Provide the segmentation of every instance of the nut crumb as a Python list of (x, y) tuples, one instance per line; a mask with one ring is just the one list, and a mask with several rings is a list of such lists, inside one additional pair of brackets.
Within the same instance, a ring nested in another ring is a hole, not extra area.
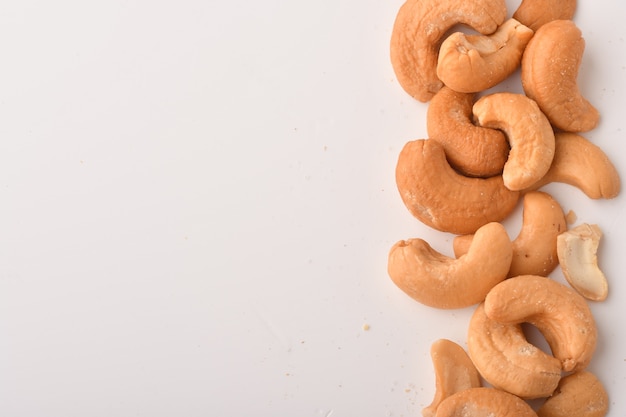
[(566, 220), (567, 224), (571, 224), (570, 225), (575, 223), (577, 219), (577, 216), (575, 212), (571, 210), (570, 209), (566, 215)]
[(370, 325), (366, 323), (362, 325), (362, 329), (365, 331), (369, 331), (370, 329)]

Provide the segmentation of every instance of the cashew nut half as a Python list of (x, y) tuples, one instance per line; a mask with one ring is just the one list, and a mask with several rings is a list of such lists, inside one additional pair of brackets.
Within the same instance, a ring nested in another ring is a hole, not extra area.
[(556, 388), (561, 377), (561, 364), (559, 360), (541, 350), (527, 341), (520, 324), (503, 324), (489, 318), (485, 313), (484, 303), (478, 306), (470, 320), (468, 334), (468, 348), (469, 354), (476, 368), (486, 381), (495, 387), (506, 391), (526, 399), (540, 398), (549, 396)]
[(523, 0), (514, 13), (513, 17), (530, 28), (535, 31), (544, 24), (553, 20), (572, 19), (576, 8), (576, 0)]
[(604, 301), (608, 294), (608, 285), (606, 277), (598, 265), (597, 254), (598, 247), (602, 236), (602, 232), (598, 225), (592, 225), (584, 223), (558, 236), (557, 244), (558, 258), (564, 276), (571, 286), (585, 298), (595, 301)]
[(435, 376), (436, 390), (434, 398), (431, 404), (422, 410), (423, 417), (434, 417), (440, 403), (446, 398), (458, 392), (471, 388), (481, 387), (480, 376), (474, 365), (468, 355), (462, 347), (455, 342), (445, 339), (439, 339), (431, 345), (430, 353), (435, 371)]
[(528, 403), (514, 395), (494, 388), (484, 387), (478, 387), (459, 392), (449, 397), (441, 403), (437, 412), (436, 417), (537, 417), (537, 415)]
[(504, 130), (511, 147), (507, 162), (505, 163), (502, 176), (506, 187), (512, 190), (522, 190), (535, 183), (546, 174), (553, 160), (555, 147), (554, 134), (550, 123), (534, 101), (522, 94), (500, 92), (484, 96), (474, 104), (473, 111), (479, 125)]
[(537, 411), (538, 417), (603, 417), (607, 414), (609, 406), (608, 394), (599, 379), (593, 373), (586, 371), (581, 371), (563, 377), (553, 395), (545, 401)]
[(536, 101), (539, 107), (555, 127), (564, 131), (573, 132), (582, 132), (591, 130), (598, 124), (600, 116), (596, 108), (586, 99), (582, 95), (577, 84), (578, 74), (584, 51), (585, 43), (580, 30), (571, 20), (554, 20), (541, 26), (529, 42), (523, 55), (521, 69), (521, 82), (526, 95)]
[(519, 192), (510, 190), (505, 187), (501, 176), (486, 178), (473, 178), (460, 175), (449, 165), (442, 145), (434, 139), (419, 139), (407, 143), (400, 152), (396, 168), (396, 182), (401, 198), (412, 215), (427, 225), (438, 230), (458, 234), (474, 233), (478, 228), (490, 222), (501, 221), (514, 209), (519, 198)]
[(507, 13), (505, 0), (477, 0), (469, 2), (462, 0), (452, 0), (445, 2), (438, 0), (406, 0), (397, 13), (392, 32), (390, 47), (390, 57), (393, 68), (400, 84), (407, 93), (419, 101), (426, 102), (442, 87), (442, 82), (438, 79), (436, 71), (439, 42), (449, 29), (458, 24), (466, 24), (482, 34), (492, 34), (505, 19)]
[(462, 32), (455, 32), (443, 41), (439, 51), (437, 69), (437, 75), (443, 82), (447, 86), (458, 92), (473, 93), (486, 90), (498, 84), (510, 76), (520, 65), (524, 49), (533, 35), (533, 31), (514, 19), (510, 19), (505, 22), (492, 35), (467, 35)]
[(597, 332), (595, 321), (585, 299), (572, 289), (549, 278), (531, 275), (523, 275), (508, 279), (495, 286), (489, 293), (484, 302), (486, 315), (493, 320), (507, 324), (527, 322), (538, 328), (545, 338), (555, 357), (561, 361), (562, 367), (565, 372), (582, 370), (588, 365), (596, 348)]
[(512, 253), (511, 242), (505, 229), (500, 223), (492, 222), (479, 228), (467, 254), (457, 259), (448, 257), (436, 251), (425, 241), (418, 238), (397, 242), (390, 251), (388, 261), (388, 273), (393, 282), (403, 291), (418, 302), (433, 307), (447, 309), (464, 308), (483, 301), (487, 293), (498, 283), (505, 279), (510, 265)]

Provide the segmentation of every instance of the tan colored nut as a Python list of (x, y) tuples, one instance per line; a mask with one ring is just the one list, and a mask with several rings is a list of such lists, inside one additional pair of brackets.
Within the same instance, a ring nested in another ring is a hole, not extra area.
[(619, 175), (615, 167), (601, 148), (592, 143), (584, 137), (574, 133), (555, 133), (555, 154), (550, 169), (539, 181), (531, 186), (529, 190), (536, 190), (547, 184), (554, 182), (565, 183), (577, 187), (590, 198), (595, 199), (603, 198), (608, 199), (616, 197), (620, 193), (621, 183)]
[[(559, 264), (559, 259), (557, 253), (557, 237), (568, 229), (563, 210), (557, 201), (550, 194), (535, 191), (525, 194), (523, 198), (523, 217), (521, 230), (512, 243), (513, 249), (513, 257), (508, 277), (514, 277), (520, 275), (533, 275), (548, 276)], [(453, 248), (456, 258), (466, 252), (474, 235), (464, 235), (455, 237), (453, 244)]]
[(554, 20), (543, 25), (537, 30), (527, 46), (522, 59), (521, 72), (521, 82), (526, 95), (536, 101), (538, 105), (553, 125), (558, 129), (569, 132), (582, 132), (592, 130), (599, 122), (599, 112), (581, 93), (577, 84), (578, 74), (584, 51), (585, 43), (580, 30), (571, 20)]
[(420, 303), (433, 307), (447, 309), (464, 308), (483, 301), (489, 290), (506, 277), (511, 261), (511, 242), (505, 229), (500, 223), (491, 222), (479, 228), (467, 254), (457, 259), (446, 256), (434, 250), (426, 241), (419, 239), (402, 240), (396, 243), (389, 252), (388, 273), (393, 282), (408, 295)]
[(473, 112), (480, 126), (502, 129), (507, 136), (511, 149), (502, 174), (505, 186), (512, 190), (522, 190), (537, 182), (546, 174), (553, 160), (555, 147), (554, 134), (550, 124), (535, 102), (522, 94), (501, 92), (483, 96), (473, 105)]
[(445, 339), (439, 339), (431, 345), (430, 353), (435, 371), (435, 376), (436, 390), (434, 398), (431, 404), (422, 410), (423, 417), (434, 417), (439, 404), (446, 398), (456, 393), (464, 390), (481, 386), (480, 376), (468, 355), (462, 347), (455, 342)]
[(585, 299), (572, 289), (549, 278), (531, 275), (524, 275), (508, 279), (495, 286), (485, 298), (485, 314), (493, 320), (507, 324), (527, 322), (538, 328), (545, 338), (554, 356), (561, 361), (562, 369), (567, 372), (582, 370), (589, 364), (595, 350), (597, 341), (597, 331), (594, 319)]
[(513, 17), (530, 28), (535, 31), (544, 24), (553, 20), (572, 19), (576, 8), (576, 0), (523, 0), (515, 12), (514, 11)]
[(494, 388), (484, 387), (480, 387), (462, 391), (451, 396), (442, 402), (437, 412), (436, 417), (537, 417), (537, 415), (531, 407), (525, 401), (514, 395)]
[(500, 26), (496, 32), (490, 35), (467, 35), (462, 32), (455, 32), (443, 41), (439, 51), (437, 69), (437, 75), (445, 85), (458, 92), (474, 93), (489, 89), (508, 78), (520, 65), (524, 49), (533, 35), (533, 31), (514, 19), (509, 19)]
[(505, 0), (477, 0), (470, 2), (462, 0), (454, 0), (443, 2), (436, 0), (407, 0), (399, 9), (393, 26), (390, 47), (390, 57), (393, 68), (400, 84), (407, 93), (416, 99), (423, 102), (429, 101), (436, 92), (443, 86), (436, 74), (437, 56), (441, 39), (449, 29), (458, 24), (466, 24), (482, 34), (492, 34), (505, 19), (507, 14)]
[(483, 378), (493, 386), (526, 399), (540, 398), (549, 396), (556, 388), (561, 377), (561, 365), (560, 361), (528, 342), (520, 324), (502, 324), (487, 317), (484, 310), (484, 304), (480, 304), (475, 311), (470, 320), (468, 335), (468, 348), (469, 354), (474, 364)]
[(603, 417), (608, 413), (609, 403), (608, 395), (604, 387), (597, 377), (590, 372), (586, 371), (581, 371), (563, 377), (558, 386), (554, 394), (544, 402), (537, 412), (538, 417)]
[(443, 146), (435, 140), (419, 139), (406, 143), (400, 153), (396, 168), (396, 182), (401, 198), (412, 215), (427, 225), (437, 230), (459, 234), (473, 233), (480, 227), (490, 222), (501, 221), (514, 209), (519, 198), (519, 192), (510, 190), (505, 187), (501, 175), (484, 179), (461, 176), (451, 168), (447, 161)]
[(598, 247), (602, 236), (602, 232), (598, 225), (592, 225), (584, 223), (560, 235), (557, 242), (558, 258), (564, 276), (572, 287), (585, 298), (595, 301), (604, 301), (608, 294), (608, 285), (606, 277), (598, 265), (597, 254)]

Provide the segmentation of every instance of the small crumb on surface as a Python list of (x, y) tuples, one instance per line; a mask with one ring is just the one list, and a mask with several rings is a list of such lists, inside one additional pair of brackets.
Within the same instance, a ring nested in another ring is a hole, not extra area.
[(366, 323), (362, 325), (362, 329), (365, 331), (369, 331), (370, 329), (370, 325)]
[(566, 215), (566, 220), (567, 224), (571, 224), (570, 225), (575, 223), (577, 219), (577, 216), (574, 211), (571, 210), (570, 209)]

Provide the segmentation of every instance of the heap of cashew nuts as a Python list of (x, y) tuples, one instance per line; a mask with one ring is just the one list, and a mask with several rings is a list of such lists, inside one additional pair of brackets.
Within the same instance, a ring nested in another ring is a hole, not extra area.
[[(598, 265), (596, 254), (602, 233), (597, 225), (584, 223), (568, 229), (569, 218), (554, 197), (539, 189), (552, 182), (570, 184), (592, 199), (612, 199), (620, 193), (620, 177), (606, 153), (580, 134), (594, 129), (599, 121), (599, 114), (578, 88), (577, 79), (585, 45), (580, 29), (573, 22), (576, 0), (524, 0), (508, 21), (505, 0), (406, 0), (398, 12), (391, 35), (391, 61), (400, 85), (411, 97), (428, 104), (427, 121), (428, 139), (411, 140), (401, 149), (396, 166), (396, 183), (403, 202), (414, 217), (436, 230), (457, 235), (453, 242), (454, 259), (438, 252), (420, 238), (397, 241), (388, 254), (388, 272), (392, 281), (411, 298), (432, 308), (450, 309), (477, 306), (470, 321), (467, 341), (468, 351), (447, 339), (437, 340), (431, 347), (437, 390), (432, 403), (423, 410), (424, 417), (477, 416), (602, 417), (608, 412), (608, 397), (603, 385), (587, 368), (597, 347), (597, 329), (588, 301), (603, 301), (608, 295), (607, 280)], [(520, 69), (523, 93), (486, 92)], [(546, 339), (552, 353), (547, 353), (527, 341), (521, 324), (532, 323)], [(512, 240), (502, 223), (521, 202), (523, 206), (521, 231)], [(480, 34), (449, 33), (458, 24), (469, 26)], [(569, 286), (548, 277), (559, 266)], [(526, 400), (546, 398), (536, 412)]]

